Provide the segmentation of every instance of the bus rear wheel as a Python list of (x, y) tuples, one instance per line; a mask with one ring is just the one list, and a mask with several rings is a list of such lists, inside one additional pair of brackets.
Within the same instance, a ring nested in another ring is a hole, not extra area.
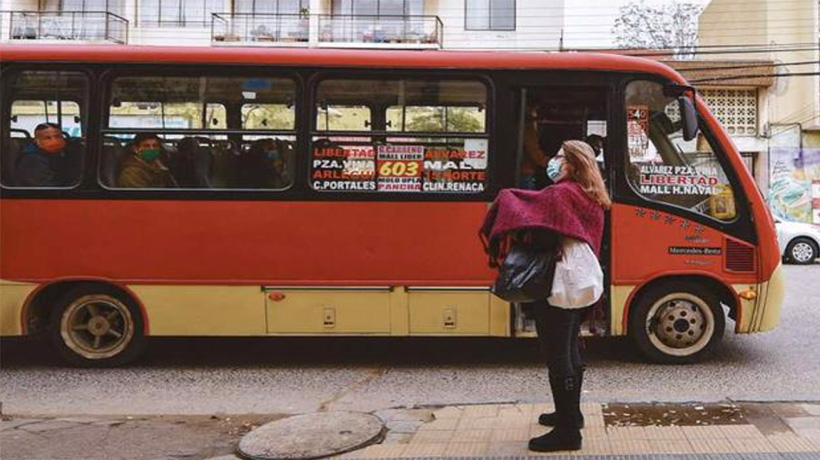
[(111, 367), (125, 364), (137, 358), (145, 348), (144, 323), (139, 310), (132, 300), (114, 288), (100, 286), (81, 286), (66, 293), (60, 300), (51, 317), (51, 336), (52, 342), (59, 354), (71, 364), (84, 367)]
[(638, 351), (652, 362), (667, 364), (686, 364), (701, 361), (712, 353), (722, 339), (725, 326), (725, 317), (718, 297), (707, 288), (691, 282), (670, 282), (651, 287), (639, 297), (632, 306), (629, 321), (629, 334)]

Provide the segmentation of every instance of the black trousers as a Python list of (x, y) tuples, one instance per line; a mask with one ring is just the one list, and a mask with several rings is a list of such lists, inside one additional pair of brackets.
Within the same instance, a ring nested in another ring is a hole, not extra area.
[(532, 304), (538, 340), (541, 350), (545, 355), (550, 378), (562, 378), (576, 375), (583, 370), (583, 361), (580, 353), (579, 342), (580, 325), (591, 307), (576, 309), (568, 309), (551, 306), (545, 301)]

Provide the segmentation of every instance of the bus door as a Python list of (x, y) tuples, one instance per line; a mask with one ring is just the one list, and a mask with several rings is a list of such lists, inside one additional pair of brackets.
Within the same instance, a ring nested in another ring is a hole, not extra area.
[[(611, 106), (610, 101), (612, 92), (605, 87), (552, 85), (554, 86), (531, 86), (520, 89), (517, 129), (518, 137), (516, 163), (516, 187), (528, 189), (540, 189), (552, 184), (545, 174), (545, 167), (548, 160), (556, 155), (565, 140), (583, 140), (592, 146), (601, 172), (607, 185), (611, 183), (605, 163), (605, 152), (609, 145), (607, 129)], [(582, 327), (583, 335), (601, 335), (606, 332), (607, 312), (599, 308)], [(515, 326), (517, 335), (529, 335), (534, 333), (534, 321), (524, 321), (520, 306), (516, 306), (516, 321)], [(607, 220), (601, 256), (606, 277), (608, 272), (609, 258), (609, 224)], [(601, 305), (607, 305), (605, 300)]]

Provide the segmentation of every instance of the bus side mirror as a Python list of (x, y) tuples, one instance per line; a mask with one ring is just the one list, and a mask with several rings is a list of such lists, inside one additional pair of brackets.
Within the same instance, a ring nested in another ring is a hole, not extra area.
[(690, 141), (696, 138), (698, 131), (698, 118), (695, 106), (692, 100), (685, 95), (681, 95), (676, 99), (678, 100), (682, 126), (682, 133), (684, 141)]

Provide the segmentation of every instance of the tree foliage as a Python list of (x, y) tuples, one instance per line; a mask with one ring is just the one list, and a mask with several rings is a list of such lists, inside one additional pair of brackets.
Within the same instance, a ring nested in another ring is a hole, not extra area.
[(703, 9), (700, 5), (689, 3), (681, 3), (676, 1), (660, 5), (647, 5), (644, 0), (631, 2), (621, 7), (612, 31), (618, 47), (623, 48), (638, 48), (671, 50), (679, 57), (691, 56), (697, 44), (698, 34), (698, 18)]

